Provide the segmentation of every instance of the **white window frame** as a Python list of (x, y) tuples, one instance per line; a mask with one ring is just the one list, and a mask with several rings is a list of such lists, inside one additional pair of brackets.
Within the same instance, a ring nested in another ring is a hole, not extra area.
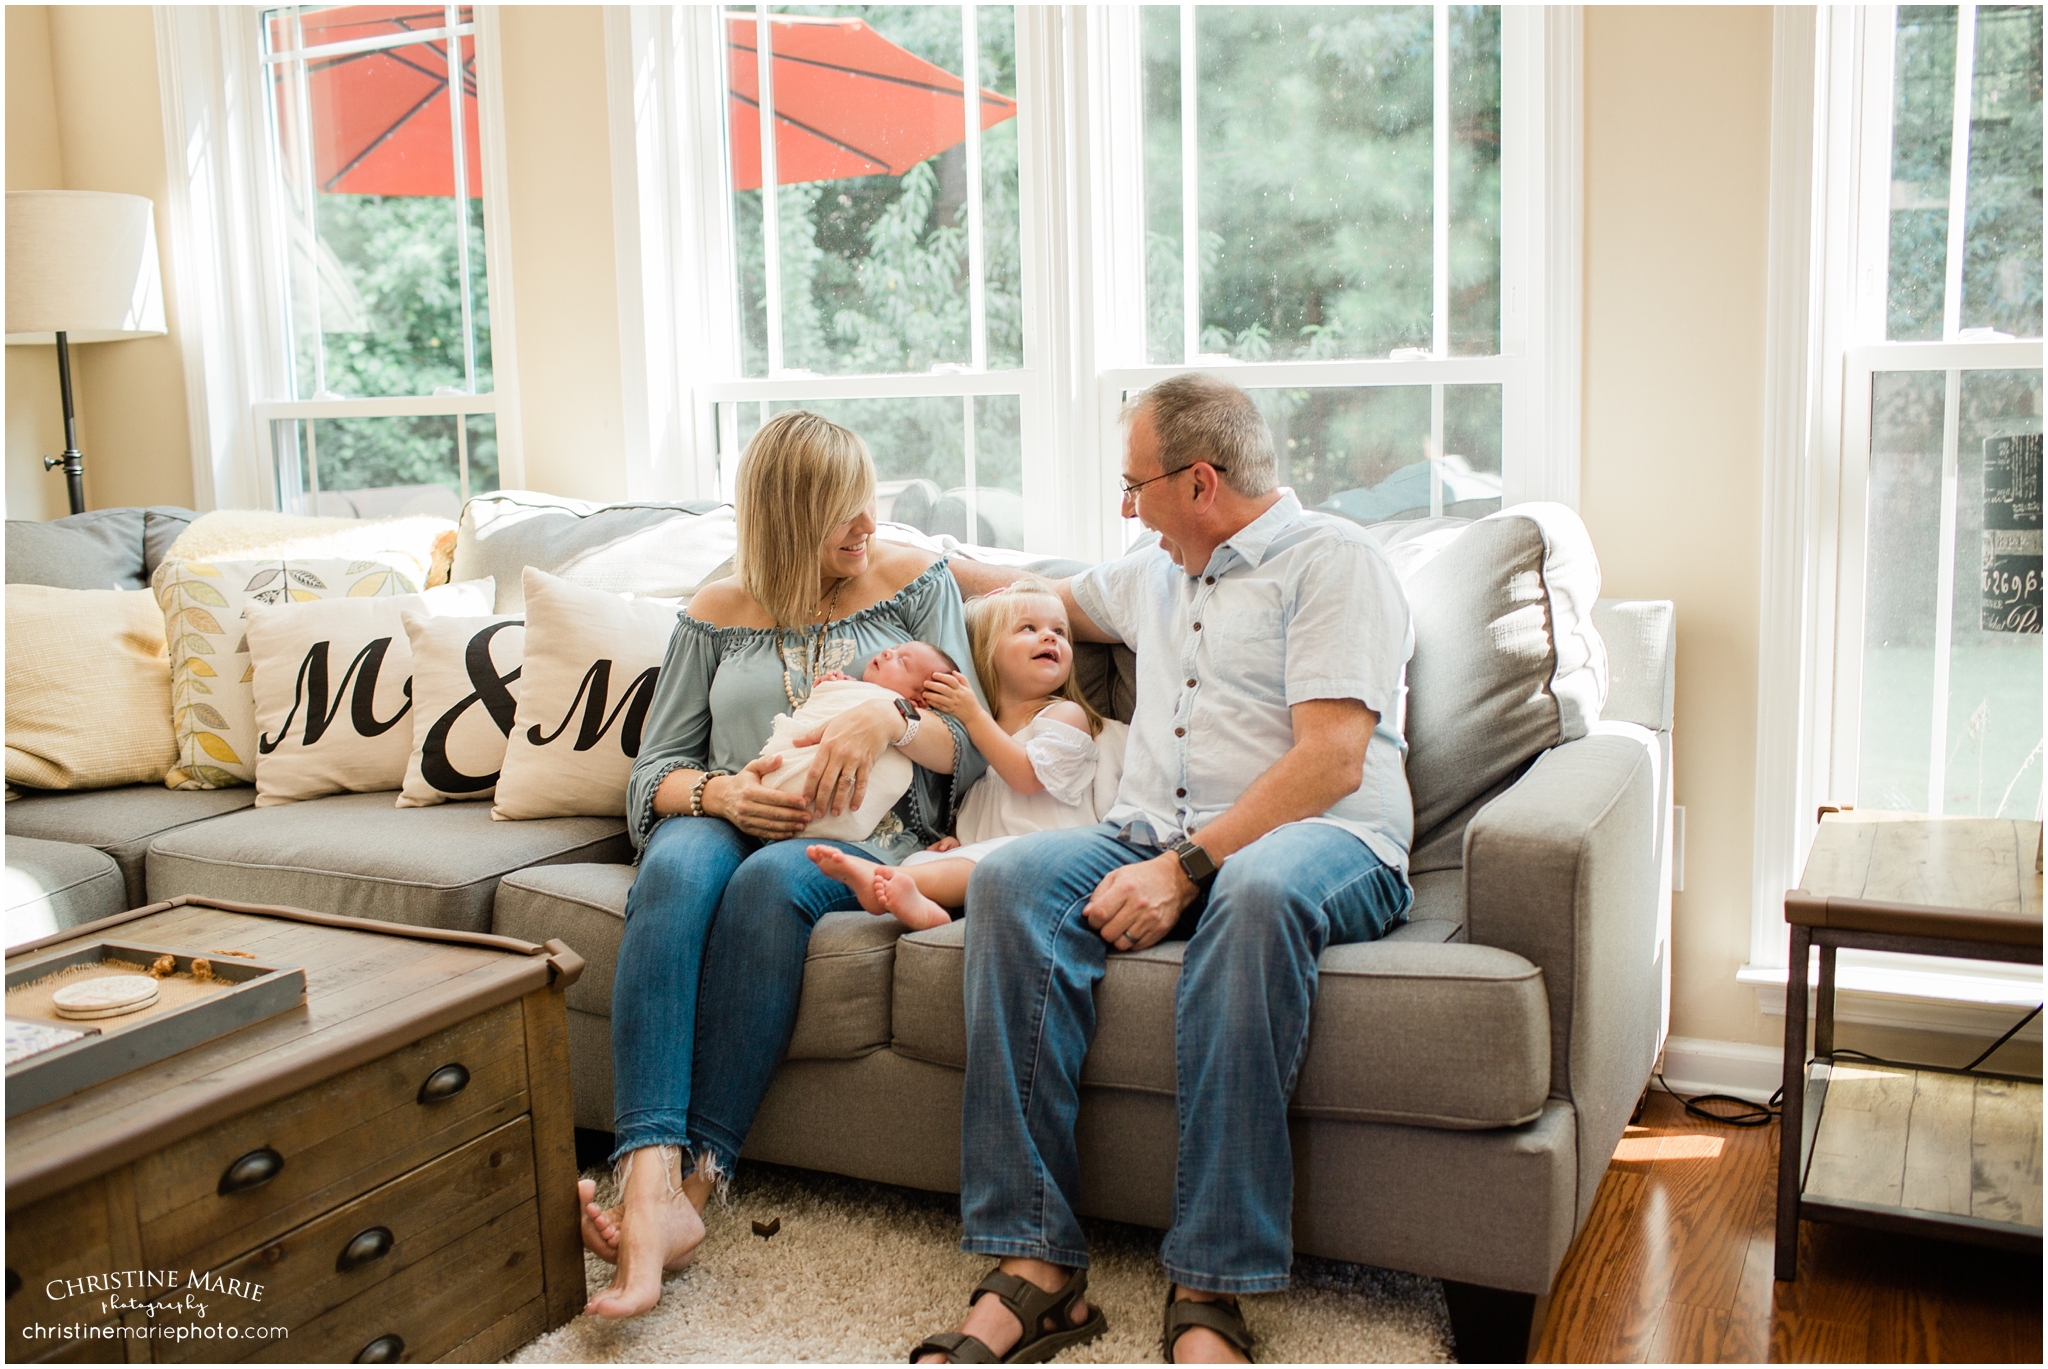
[(497, 14), (494, 6), (473, 6), (484, 188), (485, 248), (493, 343), (491, 392), (379, 398), (296, 398), (284, 279), (288, 240), (271, 161), (270, 93), (260, 49), (260, 7), (159, 5), (154, 10), (172, 226), (167, 245), (181, 303), (194, 499), (197, 508), (277, 508), (300, 492), (282, 487), (272, 445), (273, 423), (295, 419), (446, 416), (457, 418), (458, 464), (466, 493), (466, 415), (494, 413), (501, 485), (514, 489), (525, 483), (519, 417)]
[[(1115, 491), (1121, 456), (1115, 418), (1124, 391), (1193, 368), (1256, 386), (1503, 385), (1504, 504), (1540, 499), (1578, 504), (1582, 205), (1581, 14), (1577, 6), (1503, 7), (1502, 356), (1446, 357), (1441, 326), (1433, 359), (1146, 366), (1143, 347), (1142, 164), (1138, 11), (1132, 7), (1020, 5), (1016, 16), (1025, 366), (994, 372), (979, 364), (926, 375), (739, 378), (731, 296), (732, 247), (723, 184), (723, 38), (718, 9), (687, 6), (609, 7), (607, 27), (621, 328), (627, 399), (627, 489), (630, 498), (729, 498), (718, 464), (717, 406), (784, 399), (1021, 394), (1028, 550), (1093, 560), (1121, 552), (1126, 540)], [(1439, 99), (1448, 68), (1438, 64)]]
[[(1818, 825), (1818, 808), (1850, 802), (1857, 780), (1871, 376), (1880, 371), (1937, 370), (1950, 373), (1943, 463), (1952, 490), (1956, 441), (1956, 386), (1962, 370), (2040, 368), (2041, 341), (1973, 341), (1958, 338), (1960, 214), (1952, 214), (1943, 342), (1885, 342), (1895, 6), (1779, 7), (1775, 11), (1770, 235), (1768, 249), (1764, 522), (1750, 952), (1736, 979), (1755, 988), (1762, 1011), (1782, 1016), (1787, 972), (1784, 891), (1795, 886)], [(2040, 968), (1844, 951), (1839, 968), (1840, 1021), (1996, 1036), (2043, 996)], [(1963, 131), (1951, 178), (1967, 176), (1967, 102), (1958, 109)], [(2041, 1041), (2038, 1020), (2017, 1039)]]

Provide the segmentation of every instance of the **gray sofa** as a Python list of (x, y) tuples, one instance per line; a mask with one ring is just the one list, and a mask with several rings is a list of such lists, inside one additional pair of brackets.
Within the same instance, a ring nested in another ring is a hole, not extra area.
[[(1670, 749), (1674, 620), (1668, 601), (1590, 601), (1583, 546), (1512, 517), (1380, 525), (1416, 610), (1418, 649), (1410, 670), (1410, 771), (1418, 812), (1412, 919), (1384, 941), (1327, 951), (1309, 1050), (1293, 1099), (1298, 1250), (1444, 1278), (1463, 1358), (1520, 1359), (1541, 1301), (1581, 1224), (1662, 1042), (1668, 1005)], [(26, 794), (6, 804), (10, 890), (18, 852), (72, 892), (50, 916), (65, 926), (145, 901), (197, 893), (571, 944), (590, 966), (568, 996), (577, 1125), (607, 1131), (611, 1121), (610, 998), (632, 865), (621, 821), (604, 817), (493, 823), (486, 803), (395, 810), (389, 794), (351, 795), (256, 810), (247, 789), (188, 794), (141, 787), (92, 793)], [(961, 988), (964, 923), (906, 936), (893, 921), (852, 912), (824, 917), (811, 940), (796, 1034), (745, 1151), (762, 1160), (938, 1191), (956, 1191), (964, 1033)], [(1169, 943), (1110, 961), (1080, 1117), (1086, 1213), (1162, 1228), (1171, 1217), (1172, 1160), (1132, 1170), (1129, 1154), (1173, 1155), (1175, 1126), (1172, 1004), (1181, 946)], [(508, 556), (574, 577), (598, 549), (668, 537), (705, 506), (590, 506), (526, 495), (516, 534), (493, 544), (466, 516), (456, 574), (506, 574)], [(1098, 649), (1083, 672), (1102, 706), (1128, 717), (1128, 663)], [(591, 571), (594, 583), (616, 584), (616, 557)]]

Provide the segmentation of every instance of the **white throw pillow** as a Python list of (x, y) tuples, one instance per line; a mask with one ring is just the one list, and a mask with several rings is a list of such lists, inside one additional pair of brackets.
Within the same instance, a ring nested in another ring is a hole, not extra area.
[(397, 789), (402, 784), (411, 750), (413, 719), (412, 653), (403, 618), (404, 611), (473, 615), (488, 611), (495, 591), (491, 580), (438, 587), (417, 595), (332, 599), (310, 603), (253, 607), (246, 616), (256, 730), (255, 775), (257, 806), (269, 806), (339, 793)]
[(625, 790), (678, 611), (676, 602), (614, 594), (581, 587), (530, 567), (523, 572), (526, 631), (520, 696), (495, 796), (493, 816), (504, 820), (576, 815), (621, 816), (625, 810)]
[(505, 758), (521, 686), (525, 623), (519, 615), (468, 617), (430, 616), (409, 610), (402, 614), (413, 656), (413, 742), (397, 807), (430, 806), (448, 801), (491, 799)]
[(356, 599), (416, 594), (420, 587), (414, 573), (378, 560), (268, 558), (230, 561), (164, 560), (154, 574), (152, 587), (163, 612), (170, 660), (172, 707), (179, 756), (163, 781), (171, 789), (213, 789), (253, 783), (257, 736), (244, 617), (248, 608), (340, 598)]

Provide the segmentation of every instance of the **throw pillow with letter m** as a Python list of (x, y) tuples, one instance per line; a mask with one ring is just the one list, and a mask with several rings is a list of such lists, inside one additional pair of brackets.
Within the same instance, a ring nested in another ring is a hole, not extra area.
[(614, 594), (581, 587), (529, 567), (523, 573), (525, 637), (516, 710), (495, 792), (493, 816), (502, 820), (577, 815), (623, 816), (625, 790), (678, 611), (676, 601)]

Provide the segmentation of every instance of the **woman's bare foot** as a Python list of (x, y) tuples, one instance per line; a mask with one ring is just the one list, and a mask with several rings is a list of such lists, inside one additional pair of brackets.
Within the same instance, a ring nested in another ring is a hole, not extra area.
[(588, 1178), (578, 1181), (578, 1192), (581, 1214), (580, 1224), (583, 1243), (586, 1249), (608, 1263), (617, 1263), (617, 1209), (603, 1209), (596, 1201), (596, 1183)]
[(694, 1174), (686, 1182), (680, 1175), (680, 1153), (671, 1158), (671, 1147), (653, 1146), (633, 1152), (629, 1163), (620, 1206), (610, 1214), (615, 1222), (616, 1267), (613, 1281), (590, 1298), (584, 1311), (606, 1319), (622, 1319), (646, 1313), (659, 1301), (662, 1273), (685, 1269), (706, 1232), (699, 1208), (711, 1187)]
[(952, 920), (949, 911), (922, 892), (909, 872), (899, 867), (874, 866), (872, 888), (873, 898), (911, 930), (923, 930), (948, 924)]
[(848, 854), (836, 847), (817, 844), (806, 847), (806, 854), (823, 873), (847, 886), (855, 895), (865, 910), (879, 916), (889, 916), (891, 911), (878, 900), (875, 880), (876, 872), (885, 868), (872, 861)]
[[(982, 1342), (1000, 1360), (1023, 1336), (1023, 1326), (1001, 1299), (990, 1293), (975, 1298), (959, 1331)], [(999, 1266), (1004, 1272), (1022, 1277), (1046, 1292), (1056, 1292), (1065, 1286), (1072, 1271), (1043, 1261), (1014, 1257), (1001, 1260)], [(1075, 1299), (1070, 1306), (1073, 1323), (1078, 1326), (1090, 1316), (1085, 1295)], [(918, 1358), (917, 1363), (949, 1363), (948, 1357), (938, 1354), (928, 1354)]]

